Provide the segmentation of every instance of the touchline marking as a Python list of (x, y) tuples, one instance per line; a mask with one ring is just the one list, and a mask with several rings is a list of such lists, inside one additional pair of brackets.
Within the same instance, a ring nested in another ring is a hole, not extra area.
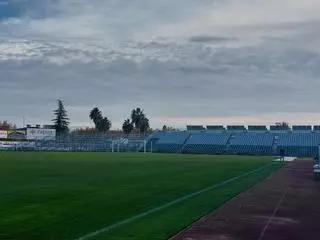
[(183, 196), (165, 204), (149, 210), (131, 217), (111, 225), (105, 227), (101, 229), (87, 234), (74, 240), (86, 240), (94, 237), (102, 233), (111, 231), (112, 230), (116, 228), (132, 222), (136, 220), (154, 213), (163, 210), (176, 204), (184, 201), (195, 196), (199, 195), (203, 193), (217, 188), (244, 177), (260, 171), (276, 163), (273, 162), (271, 163), (263, 166), (248, 172), (235, 177), (229, 179), (219, 183), (197, 191), (187, 195)]

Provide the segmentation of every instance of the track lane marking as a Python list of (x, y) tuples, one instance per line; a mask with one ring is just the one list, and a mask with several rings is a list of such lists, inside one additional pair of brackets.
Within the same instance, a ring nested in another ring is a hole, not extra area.
[(258, 240), (262, 240), (264, 237), (266, 232), (273, 220), (280, 208), (283, 202), (286, 197), (288, 190), (288, 188), (286, 188), (281, 196), (281, 197), (278, 202), (272, 214), (269, 218), (267, 222), (262, 230), (258, 239)]

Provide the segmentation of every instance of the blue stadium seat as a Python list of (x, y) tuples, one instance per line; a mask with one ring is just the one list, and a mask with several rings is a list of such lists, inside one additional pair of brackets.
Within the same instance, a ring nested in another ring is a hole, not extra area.
[(230, 141), (230, 144), (227, 150), (228, 154), (240, 154), (253, 155), (251, 154), (258, 155), (272, 155), (273, 153), (273, 146), (274, 136), (268, 133), (248, 132), (244, 132), (246, 133), (240, 133), (233, 135), (233, 136)]
[(185, 145), (183, 149), (184, 154), (185, 153), (200, 153), (215, 154), (219, 154), (223, 153), (228, 140), (231, 134), (227, 133), (216, 133), (206, 132), (204, 133), (193, 133), (188, 140)]
[(286, 155), (290, 156), (307, 157), (313, 157), (317, 155), (318, 153), (318, 146), (320, 142), (320, 134), (314, 133), (300, 133), (291, 132), (293, 133), (282, 134), (278, 134), (278, 154), (280, 151), (280, 149), (284, 149), (286, 154)]
[(153, 137), (154, 145), (153, 150), (159, 152), (166, 152), (173, 153), (180, 152), (181, 149), (185, 142), (189, 137), (191, 133), (183, 131), (185, 132), (160, 132), (156, 134)]

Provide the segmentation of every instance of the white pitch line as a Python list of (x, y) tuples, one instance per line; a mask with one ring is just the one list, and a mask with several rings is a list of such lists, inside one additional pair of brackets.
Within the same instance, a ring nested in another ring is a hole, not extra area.
[(77, 240), (86, 240), (94, 237), (102, 233), (111, 231), (112, 230), (116, 228), (132, 222), (138, 219), (142, 218), (151, 214), (165, 209), (182, 202), (193, 197), (217, 188), (244, 177), (260, 171), (276, 163), (273, 162), (271, 163), (263, 166), (248, 172), (229, 179), (219, 183), (197, 191), (187, 195), (181, 197), (169, 202), (165, 204), (149, 210), (131, 217), (111, 225), (105, 227), (101, 229), (87, 234), (81, 237), (74, 239)]
[(279, 210), (287, 194), (288, 189), (286, 188), (283, 194), (279, 200), (272, 214), (269, 218), (266, 224), (261, 232), (258, 240), (262, 240), (264, 238), (265, 234), (271, 223), (274, 218)]

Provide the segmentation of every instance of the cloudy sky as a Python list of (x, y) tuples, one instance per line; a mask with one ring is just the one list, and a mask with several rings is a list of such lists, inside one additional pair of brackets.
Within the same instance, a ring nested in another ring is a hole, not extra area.
[(0, 0), (0, 118), (21, 125), (23, 116), (32, 124), (45, 124), (52, 119), (52, 111), (55, 107), (57, 97), (64, 101), (74, 126), (90, 125), (87, 112), (97, 105), (113, 122), (114, 128), (119, 127), (134, 106), (142, 106), (149, 117), (154, 128), (166, 124), (182, 128), (185, 124), (270, 124), (279, 120), (288, 121), (293, 124), (297, 123), (320, 124), (320, 0), (164, 0), (160, 1), (136, 0)]

